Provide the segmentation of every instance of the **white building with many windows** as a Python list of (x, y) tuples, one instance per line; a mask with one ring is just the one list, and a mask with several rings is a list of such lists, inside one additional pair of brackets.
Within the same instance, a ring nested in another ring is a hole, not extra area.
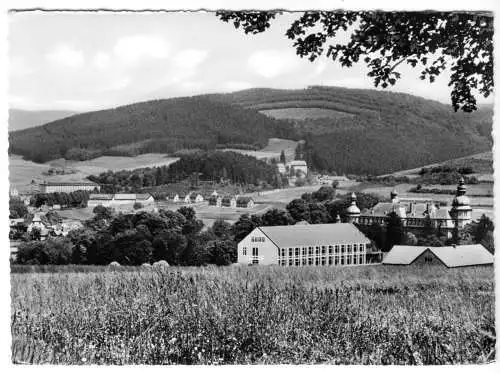
[(351, 265), (365, 265), (367, 249), (370, 249), (370, 240), (351, 223), (338, 223), (336, 224), (314, 224), (260, 227), (256, 228), (238, 244), (238, 263), (245, 264), (276, 264), (282, 266), (328, 266)]

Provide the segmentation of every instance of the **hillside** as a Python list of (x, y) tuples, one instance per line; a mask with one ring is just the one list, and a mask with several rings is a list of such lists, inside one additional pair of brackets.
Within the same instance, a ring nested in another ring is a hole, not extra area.
[(449, 159), (491, 150), (492, 108), (487, 106), (474, 113), (454, 113), (450, 105), (406, 94), (374, 90), (316, 86), (301, 90), (251, 89), (228, 94), (212, 95), (212, 100), (236, 103), (250, 110), (258, 111), (271, 117), (292, 121), (299, 137), (306, 140), (306, 157), (313, 168), (341, 173), (378, 174), (416, 167)]
[(43, 126), (9, 133), (10, 154), (18, 154), (36, 162), (44, 162), (62, 157), (68, 159), (82, 160), (94, 158), (104, 155), (134, 155), (153, 152), (170, 153), (186, 148), (214, 149), (218, 144), (236, 148), (241, 144), (255, 148), (265, 147), (270, 137), (289, 137), (293, 131), (289, 122), (279, 121), (252, 110), (247, 110), (238, 105), (214, 101), (199, 96), (194, 97), (152, 101), (137, 103), (112, 109), (85, 113), (76, 115), (49, 123)]
[(38, 126), (60, 119), (71, 116), (77, 114), (76, 112), (68, 111), (60, 111), (52, 110), (54, 111), (44, 110), (33, 110), (9, 109), (9, 131), (13, 131), (25, 129), (34, 127)]
[(492, 150), (492, 108), (487, 106), (474, 113), (454, 113), (450, 105), (406, 94), (374, 90), (316, 86), (300, 90), (254, 89), (225, 94), (214, 94), (137, 103), (113, 109), (80, 114), (52, 122), (40, 127), (9, 133), (10, 153), (21, 155), (30, 160), (43, 162), (63, 157), (67, 159), (84, 160), (106, 155), (128, 156), (154, 152), (166, 154), (185, 149), (209, 149), (238, 148), (247, 151), (263, 149), (272, 137), (297, 141), (302, 138), (306, 141), (305, 158), (313, 169), (329, 172), (380, 175)]

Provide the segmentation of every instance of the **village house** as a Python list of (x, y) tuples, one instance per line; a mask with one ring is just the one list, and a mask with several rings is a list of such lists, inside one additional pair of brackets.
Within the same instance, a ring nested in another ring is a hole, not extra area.
[(306, 161), (302, 160), (294, 160), (287, 163), (286, 166), (291, 177), (292, 176), (301, 176), (305, 177), (308, 173), (308, 169)]
[(276, 166), (278, 171), (281, 175), (285, 175), (287, 171), (286, 172), (286, 167), (284, 163), (277, 163)]
[(310, 224), (283, 226), (256, 227), (251, 233), (238, 243), (238, 263), (247, 264), (275, 264), (281, 266), (338, 266), (363, 265), (367, 263), (366, 258), (367, 251), (371, 250), (370, 241), (352, 224), (344, 223), (336, 224)]
[(100, 185), (96, 183), (92, 182), (49, 182), (45, 181), (39, 184), (41, 193), (51, 193), (60, 192), (68, 193), (80, 190), (91, 191), (100, 191)]
[(200, 203), (204, 201), (204, 197), (201, 194), (197, 193), (192, 193), (189, 195), (190, 203)]
[(211, 206), (222, 207), (222, 197), (218, 195), (216, 196), (212, 196), (214, 195), (210, 196), (208, 200), (208, 204)]
[(176, 203), (178, 203), (180, 199), (179, 196), (179, 194), (175, 193), (176, 194), (172, 194), (168, 196), (168, 199), (173, 202)]
[(390, 194), (391, 202), (380, 202), (371, 209), (362, 213), (357, 205), (357, 199), (354, 192), (351, 196), (351, 204), (346, 210), (347, 221), (366, 226), (376, 223), (380, 225), (385, 225), (389, 214), (393, 212), (399, 216), (405, 226), (409, 228), (420, 229), (424, 228), (427, 222), (430, 221), (433, 228), (441, 230), (450, 237), (455, 226), (461, 229), (466, 225), (472, 222), (472, 210), (469, 199), (466, 195), (466, 188), (463, 177), (461, 178), (458, 185), (456, 195), (452, 202), (451, 210), (436, 203), (432, 200), (416, 199), (400, 199), (397, 192), (394, 189)]
[(27, 228), (27, 232), (30, 233), (35, 229), (38, 229), (40, 232), (40, 240), (44, 240), (48, 237), (49, 231), (45, 224), (43, 222), (38, 214), (34, 214), (33, 218), (31, 222), (28, 226)]
[(253, 208), (254, 206), (254, 200), (250, 197), (238, 197), (236, 201), (236, 207), (241, 208)]
[(188, 194), (180, 194), (179, 197), (179, 202), (182, 203), (190, 203), (190, 195)]
[(492, 265), (494, 262), (494, 256), (483, 246), (479, 244), (473, 245), (463, 245), (436, 247), (396, 245), (387, 253), (382, 262), (385, 265), (398, 265), (411, 266), (434, 265), (443, 266), (450, 268), (485, 265)]
[(236, 202), (237, 200), (235, 196), (224, 196), (221, 201), (221, 205), (224, 207), (230, 207), (235, 208), (236, 206)]
[(111, 207), (112, 202), (114, 197), (114, 194), (91, 194), (87, 203), (87, 206), (92, 208), (97, 206), (100, 205), (106, 207)]

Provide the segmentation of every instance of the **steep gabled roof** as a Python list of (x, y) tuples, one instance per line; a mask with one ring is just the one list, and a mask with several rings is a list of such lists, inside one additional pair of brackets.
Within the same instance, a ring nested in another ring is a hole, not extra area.
[(139, 200), (147, 200), (152, 197), (149, 193), (145, 193), (143, 194), (136, 194), (136, 199)]
[(118, 193), (114, 195), (115, 200), (136, 200), (136, 194), (128, 194), (122, 193)]
[(473, 265), (493, 264), (494, 258), (492, 254), (483, 246), (479, 244), (473, 245), (458, 245), (454, 247), (452, 246), (436, 247), (431, 249), (434, 254), (448, 267), (457, 267)]
[(412, 263), (416, 259), (424, 252), (429, 249), (424, 246), (413, 246), (399, 245), (395, 245), (386, 255), (383, 259), (382, 264), (392, 264), (407, 265)]
[(114, 196), (113, 194), (90, 194), (89, 199), (90, 200), (112, 200)]
[(339, 244), (360, 243), (369, 244), (370, 240), (364, 236), (362, 232), (357, 229), (353, 224), (347, 223), (339, 223), (335, 224), (317, 224), (297, 225), (279, 226), (259, 227), (260, 230), (273, 242), (279, 247), (311, 246)]
[(431, 251), (444, 265), (450, 268), (455, 267), (490, 264), (494, 263), (494, 256), (480, 244), (468, 245), (446, 246), (438, 247), (414, 246), (396, 245), (387, 254), (383, 260), (383, 264), (406, 265), (410, 264), (414, 261), (427, 250)]

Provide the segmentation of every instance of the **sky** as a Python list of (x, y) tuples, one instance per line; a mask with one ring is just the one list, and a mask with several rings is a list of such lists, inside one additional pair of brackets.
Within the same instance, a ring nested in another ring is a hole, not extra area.
[[(284, 35), (287, 28), (300, 13), (287, 13), (278, 17), (267, 32), (257, 35), (245, 35), (243, 31), (219, 20), (213, 13), (201, 12), (128, 13), (92, 12), (23, 12), (9, 14), (9, 107), (31, 110), (65, 110), (84, 111), (108, 108), (145, 100), (219, 92), (226, 92), (255, 87), (304, 88), (310, 85), (326, 85), (356, 88), (374, 88), (372, 80), (366, 76), (367, 71), (363, 64), (344, 69), (337, 63), (323, 57), (312, 62), (297, 56), (290, 40)], [(419, 70), (402, 64), (398, 70), (403, 76), (391, 90), (405, 92), (450, 104), (450, 90), (447, 85), (449, 74), (444, 72), (432, 85), (418, 80)], [(339, 41), (346, 40), (346, 35), (339, 35)]]

